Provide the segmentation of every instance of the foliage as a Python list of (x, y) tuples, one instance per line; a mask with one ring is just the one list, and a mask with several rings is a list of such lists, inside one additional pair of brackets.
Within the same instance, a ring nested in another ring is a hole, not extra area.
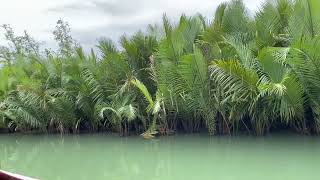
[(266, 1), (254, 16), (246, 8), (241, 0), (233, 0), (220, 5), (217, 9), (213, 20), (208, 23), (200, 14), (190, 17), (182, 15), (177, 23), (172, 23), (165, 14), (162, 25), (149, 26), (147, 34), (140, 31), (131, 36), (123, 36), (120, 40), (120, 47), (110, 40), (103, 38), (99, 40), (97, 47), (100, 52), (85, 53), (70, 35), (70, 28), (67, 22), (59, 20), (53, 34), (59, 46), (58, 52), (50, 52), (45, 55), (39, 51), (39, 44), (25, 32), (24, 36), (16, 36), (10, 26), (4, 25), (6, 39), (10, 42), (8, 47), (1, 47), (0, 90), (0, 127), (6, 126), (14, 131), (25, 131), (34, 130), (46, 132), (77, 133), (83, 131), (100, 131), (117, 132), (123, 135), (145, 132), (146, 137), (152, 137), (157, 133), (168, 135), (175, 131), (198, 132), (205, 129), (211, 134), (229, 134), (243, 132), (261, 135), (275, 129), (288, 128), (303, 133), (320, 133), (320, 72), (319, 15), (317, 11), (320, 5), (317, 0), (284, 0)]

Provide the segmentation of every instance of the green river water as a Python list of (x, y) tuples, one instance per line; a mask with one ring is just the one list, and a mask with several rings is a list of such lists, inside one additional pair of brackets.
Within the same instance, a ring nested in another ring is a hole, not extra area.
[(234, 137), (210, 137), (206, 135), (180, 135), (147, 140), (137, 137), (120, 137), (102, 134), (73, 136), (69, 135), (62, 136), (56, 135), (18, 135), (0, 135), (0, 169), (45, 180), (148, 180), (251, 180), (289, 180), (320, 179), (320, 137), (313, 137), (284, 134), (261, 137), (240, 136)]

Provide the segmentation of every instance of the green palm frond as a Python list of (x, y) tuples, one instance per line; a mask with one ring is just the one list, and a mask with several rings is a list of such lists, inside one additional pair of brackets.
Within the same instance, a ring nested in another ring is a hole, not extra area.
[(283, 58), (287, 57), (286, 53), (290, 51), (283, 48), (271, 48), (262, 50), (259, 54), (259, 60), (262, 70), (264, 74), (259, 86), (260, 96), (269, 96), (273, 101), (273, 109), (275, 114), (280, 114), (281, 119), (283, 119), (287, 122), (294, 119), (302, 119), (304, 112), (303, 108), (304, 102), (304, 91), (298, 79), (294, 73), (286, 66), (286, 62)]
[(228, 34), (241, 33), (239, 34), (246, 33), (250, 33), (252, 30), (252, 26), (250, 22), (251, 20), (248, 14), (248, 11), (245, 6), (241, 0), (234, 0), (230, 2), (229, 2), (225, 8), (223, 13), (222, 24), (221, 23), (223, 31)]
[(295, 44), (300, 43), (301, 40), (305, 38), (313, 38), (318, 34), (319, 34), (320, 27), (318, 23), (319, 19), (317, 12), (317, 10), (320, 6), (319, 2), (315, 0), (300, 0), (295, 2), (295, 4), (292, 16), (290, 18), (288, 27), (289, 27), (290, 34), (291, 40), (291, 44)]
[(136, 116), (137, 111), (136, 113), (136, 108), (133, 107), (132, 104), (130, 104), (125, 106), (124, 106), (120, 108), (119, 108), (118, 112), (119, 110), (120, 114), (127, 119), (128, 119), (128, 121), (134, 120), (135, 119), (137, 115)]
[(233, 58), (238, 58), (245, 67), (251, 68), (255, 65), (255, 61), (252, 50), (252, 44), (247, 44), (243, 43), (243, 38), (240, 33), (236, 35), (228, 36), (225, 37), (225, 42), (235, 49), (237, 54), (236, 53), (236, 57)]
[(293, 11), (293, 4), (291, 0), (278, 0), (274, 2), (268, 1), (263, 4), (262, 8), (260, 9), (255, 18), (257, 31), (257, 42), (259, 47), (274, 46), (284, 46), (288, 45), (289, 38), (288, 37), (288, 23)]
[(150, 112), (153, 108), (155, 104), (151, 95), (145, 85), (137, 79), (133, 79), (132, 81), (131, 79), (131, 83), (140, 90), (140, 91), (144, 96), (144, 97), (148, 103), (149, 104), (148, 107)]
[(84, 81), (88, 86), (89, 87), (91, 92), (90, 93), (93, 98), (94, 101), (97, 102), (102, 102), (106, 100), (107, 94), (106, 96), (106, 91), (102, 83), (100, 83), (95, 75), (88, 69), (84, 69), (81, 74), (84, 79)]
[(249, 101), (257, 95), (258, 91), (259, 76), (254, 70), (246, 68), (240, 64), (238, 60), (233, 60), (225, 61), (219, 60), (212, 63), (210, 67), (211, 76), (222, 89), (226, 94), (232, 98), (232, 100), (238, 101)]
[(100, 39), (97, 46), (103, 55), (103, 58), (106, 58), (109, 54), (118, 53), (118, 51), (112, 40), (108, 39)]

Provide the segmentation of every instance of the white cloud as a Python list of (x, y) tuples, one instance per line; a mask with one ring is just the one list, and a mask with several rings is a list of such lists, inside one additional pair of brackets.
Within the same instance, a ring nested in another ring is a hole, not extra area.
[[(47, 46), (53, 46), (53, 42), (52, 32), (55, 26), (56, 21), (61, 18), (69, 22), (74, 36), (78, 41), (86, 46), (92, 46), (96, 39), (102, 36), (108, 37), (117, 40), (120, 35), (125, 33), (130, 34), (137, 30), (145, 28), (149, 24), (160, 23), (164, 12), (172, 19), (176, 19), (182, 13), (189, 15), (194, 14), (198, 12), (209, 18), (212, 17), (217, 6), (222, 2), (228, 1), (226, 0), (136, 0), (67, 0), (14, 0), (1, 0), (0, 13), (0, 24), (10, 24), (18, 34), (26, 30), (34, 37), (38, 40), (47, 42)], [(255, 11), (259, 6), (263, 0), (244, 0), (244, 2), (251, 11)], [(0, 44), (4, 44), (4, 37), (0, 35)]]

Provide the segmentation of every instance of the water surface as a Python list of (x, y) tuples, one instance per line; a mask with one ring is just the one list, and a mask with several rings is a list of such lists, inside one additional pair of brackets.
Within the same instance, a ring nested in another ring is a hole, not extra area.
[(262, 137), (250, 137), (246, 136), (230, 137), (209, 137), (205, 135), (180, 135), (149, 140), (145, 140), (139, 137), (129, 137), (125, 138), (109, 135), (96, 134), (96, 135), (61, 136), (57, 135), (0, 135), (0, 163), (1, 169), (46, 180), (70, 180), (74, 179), (81, 180), (100, 180), (104, 179), (113, 180), (208, 180), (216, 179), (221, 180), (283, 180), (320, 179), (320, 137), (312, 137), (292, 135), (277, 135)]

